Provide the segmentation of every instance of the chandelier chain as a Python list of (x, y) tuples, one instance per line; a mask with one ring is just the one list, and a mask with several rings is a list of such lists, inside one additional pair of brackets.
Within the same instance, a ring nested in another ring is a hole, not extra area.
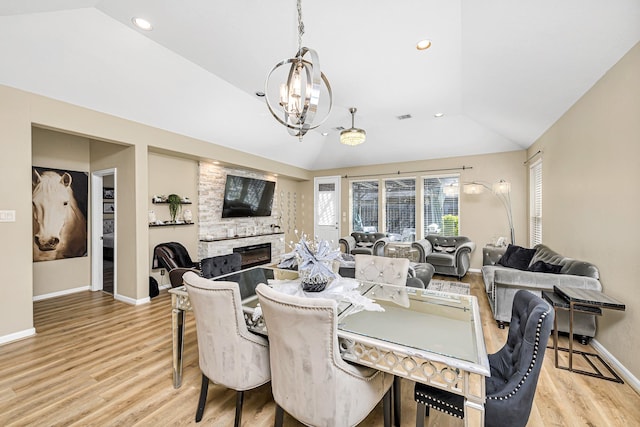
[(297, 0), (297, 7), (298, 29), (298, 57), (300, 54), (300, 52), (302, 48), (302, 37), (304, 33), (304, 24), (302, 18), (302, 13), (301, 0)]

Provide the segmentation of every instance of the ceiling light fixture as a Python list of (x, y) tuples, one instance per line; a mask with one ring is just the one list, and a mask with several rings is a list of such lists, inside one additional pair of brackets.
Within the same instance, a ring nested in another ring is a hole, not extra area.
[(362, 129), (355, 128), (354, 122), (355, 118), (356, 108), (353, 107), (349, 109), (352, 116), (352, 126), (350, 129), (346, 129), (340, 132), (340, 142), (343, 144), (353, 146), (358, 145), (366, 141), (366, 132)]
[(432, 46), (432, 42), (430, 40), (426, 39), (422, 40), (421, 40), (416, 44), (416, 48), (419, 50), (425, 50)]
[[(283, 60), (274, 66), (267, 76), (265, 83), (265, 90), (268, 109), (276, 120), (287, 128), (290, 134), (298, 137), (300, 141), (307, 132), (320, 126), (327, 119), (332, 107), (332, 92), (331, 87), (325, 75), (321, 72), (318, 55), (315, 50), (302, 46), (302, 36), (304, 32), (304, 26), (302, 18), (301, 0), (297, 0), (298, 34), (298, 50), (294, 58), (290, 58)], [(286, 64), (290, 64), (287, 82), (280, 84), (279, 101), (280, 111), (276, 112), (269, 98), (269, 82), (274, 71)], [(317, 112), (320, 99), (320, 93), (323, 82), (328, 92), (328, 110), (323, 119), (316, 123), (314, 121)], [(310, 59), (303, 58), (309, 53)]]
[(438, 112), (440, 113), (435, 113), (434, 116), (436, 118), (440, 118), (444, 116), (444, 113)]
[(142, 18), (134, 17), (131, 20), (134, 25), (138, 28), (145, 31), (151, 31), (153, 28), (150, 22)]

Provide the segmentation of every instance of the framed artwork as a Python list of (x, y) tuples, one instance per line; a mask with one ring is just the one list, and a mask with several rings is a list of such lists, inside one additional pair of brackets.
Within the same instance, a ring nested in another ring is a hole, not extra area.
[(75, 171), (33, 166), (32, 171), (33, 238), (33, 261), (36, 262), (87, 256), (87, 227), (88, 191), (88, 172)]
[(104, 202), (103, 205), (103, 213), (108, 214), (113, 214), (115, 211), (114, 203), (112, 202)]
[(114, 199), (114, 194), (115, 196), (114, 189), (114, 188), (103, 187), (103, 199)]

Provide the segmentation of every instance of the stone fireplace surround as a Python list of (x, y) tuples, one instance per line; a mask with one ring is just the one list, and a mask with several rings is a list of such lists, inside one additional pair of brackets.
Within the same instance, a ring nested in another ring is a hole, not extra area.
[[(198, 214), (199, 236), (198, 255), (199, 259), (232, 253), (234, 248), (249, 246), (266, 243), (271, 243), (271, 256), (272, 262), (277, 262), (285, 252), (285, 244), (284, 233), (271, 226), (277, 224), (281, 214), (278, 209), (278, 186), (277, 179), (273, 176), (257, 172), (222, 167), (208, 162), (199, 162), (199, 169)], [(227, 174), (276, 181), (276, 189), (272, 209), (272, 215), (268, 217), (238, 218), (222, 218), (222, 204)]]

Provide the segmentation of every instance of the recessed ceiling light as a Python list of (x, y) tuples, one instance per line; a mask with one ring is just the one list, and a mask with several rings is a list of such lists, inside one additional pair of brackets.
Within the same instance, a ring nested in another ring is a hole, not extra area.
[(151, 31), (153, 28), (150, 22), (142, 18), (134, 17), (132, 19), (132, 23), (138, 28), (145, 31)]
[(440, 113), (436, 113), (435, 112), (434, 117), (439, 118), (443, 117), (444, 115), (444, 113), (438, 112)]
[(420, 40), (416, 45), (416, 48), (419, 50), (425, 50), (429, 48), (432, 44), (431, 40), (425, 39), (424, 40)]
[(321, 135), (323, 136), (327, 136), (328, 134), (328, 132), (322, 132)]
[(265, 95), (265, 93), (261, 91), (257, 91), (256, 90), (255, 95), (259, 97), (264, 97)]

